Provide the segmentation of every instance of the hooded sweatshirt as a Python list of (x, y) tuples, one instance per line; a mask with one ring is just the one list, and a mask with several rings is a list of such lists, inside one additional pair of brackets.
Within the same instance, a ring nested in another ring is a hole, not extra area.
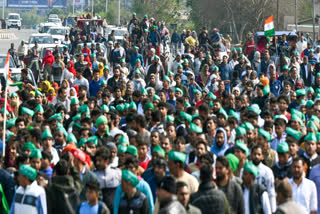
[(219, 130), (222, 131), (224, 134), (224, 143), (221, 148), (218, 147), (216, 143), (216, 136), (214, 137), (213, 146), (211, 148), (211, 152), (218, 156), (224, 156), (225, 151), (229, 148), (227, 141), (227, 136), (226, 131), (222, 128), (217, 128), (216, 130), (216, 134)]

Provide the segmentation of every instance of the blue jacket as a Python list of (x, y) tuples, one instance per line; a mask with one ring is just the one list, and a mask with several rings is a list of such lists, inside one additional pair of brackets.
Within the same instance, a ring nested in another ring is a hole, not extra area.
[(221, 80), (231, 80), (232, 78), (232, 73), (233, 71), (230, 65), (229, 64), (223, 65), (222, 63), (219, 67), (219, 69), (221, 73), (220, 78), (221, 76)]
[(98, 82), (94, 81), (96, 80), (91, 80), (89, 84), (89, 90), (90, 96), (94, 96), (95, 97), (97, 92), (98, 92), (101, 87), (100, 82), (101, 84), (101, 80), (100, 78)]
[[(154, 202), (152, 193), (150, 187), (148, 183), (142, 179), (141, 179), (137, 186), (136, 187), (139, 191), (145, 194), (148, 200), (149, 210), (150, 208), (150, 213), (153, 213), (154, 207)], [(114, 203), (113, 214), (118, 214), (118, 211), (120, 203), (121, 198), (124, 194), (122, 191), (121, 184), (117, 187), (114, 199)]]
[(131, 56), (130, 61), (131, 66), (134, 67), (136, 63), (136, 60), (139, 59), (140, 59), (141, 63), (141, 66), (144, 67), (144, 63), (142, 55), (138, 53), (138, 54), (133, 53)]
[(171, 42), (174, 43), (179, 43), (181, 41), (180, 38), (179, 34), (177, 33), (173, 33), (171, 38)]
[(277, 80), (273, 81), (270, 80), (270, 92), (274, 94), (275, 97), (278, 97), (282, 89), (282, 86), (281, 81)]
[(218, 148), (217, 144), (216, 146), (216, 137), (214, 137), (213, 146), (211, 148), (211, 152), (218, 156), (224, 156), (225, 151), (229, 148), (227, 141), (227, 136), (226, 131), (222, 128), (220, 127), (216, 129), (216, 132), (220, 130), (224, 133), (224, 139), (225, 137), (224, 143), (221, 148)]

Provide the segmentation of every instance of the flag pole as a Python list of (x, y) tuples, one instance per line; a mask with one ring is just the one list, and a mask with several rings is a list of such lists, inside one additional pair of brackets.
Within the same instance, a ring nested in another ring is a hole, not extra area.
[[(7, 82), (9, 70), (9, 64), (8, 64), (6, 65), (5, 66), (7, 70), (6, 72), (5, 70), (5, 78), (6, 82), (5, 87), (5, 96), (4, 109), (4, 113), (3, 130), (3, 137), (2, 135), (3, 147), (2, 156), (5, 157), (6, 138), (6, 126), (7, 114), (6, 116), (7, 108), (7, 92), (8, 94), (7, 90), (8, 80)], [(6, 63), (9, 63), (9, 60), (10, 54), (8, 51)]]

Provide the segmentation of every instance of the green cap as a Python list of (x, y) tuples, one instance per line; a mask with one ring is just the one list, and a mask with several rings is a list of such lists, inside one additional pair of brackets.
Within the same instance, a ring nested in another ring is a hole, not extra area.
[(34, 114), (34, 111), (28, 108), (24, 107), (21, 108), (21, 113), (24, 114), (22, 113), (30, 115), (32, 118)]
[(183, 68), (182, 64), (179, 63), (177, 67), (178, 68)]
[(291, 114), (294, 115), (298, 116), (300, 119), (305, 120), (305, 116), (302, 112), (297, 110), (293, 108), (291, 110)]
[(317, 138), (315, 134), (313, 133), (309, 133), (306, 137), (305, 135), (304, 141), (310, 141), (317, 142)]
[(100, 85), (107, 85), (107, 82), (105, 80), (101, 80)]
[(148, 109), (154, 110), (154, 106), (153, 103), (146, 103), (144, 107), (144, 111), (150, 110)]
[(317, 141), (320, 141), (320, 133), (319, 131), (316, 135), (317, 139)]
[(160, 145), (156, 145), (153, 149), (154, 150), (151, 152), (156, 152), (157, 153), (163, 157), (165, 157), (165, 152), (161, 146)]
[(238, 121), (240, 118), (240, 117), (234, 110), (230, 109), (229, 112), (229, 116), (236, 118)]
[(191, 123), (192, 120), (192, 116), (189, 114), (183, 111), (180, 111), (180, 116), (186, 120)]
[(222, 106), (221, 108), (220, 108), (218, 113), (224, 115), (225, 119), (228, 120), (228, 116), (226, 112), (223, 108)]
[(250, 130), (254, 130), (255, 129), (253, 125), (251, 124), (253, 123), (247, 122), (241, 125), (241, 126), (247, 130), (245, 131)]
[(72, 133), (70, 133), (67, 138), (66, 142), (68, 143), (71, 142), (75, 142), (73, 143), (77, 144), (77, 140), (74, 134)]
[(138, 46), (134, 46), (133, 49), (139, 50), (139, 47)]
[(289, 69), (288, 65), (284, 65), (282, 68), (282, 70), (288, 70)]
[(106, 116), (102, 115), (100, 115), (96, 121), (95, 126), (97, 127), (102, 123), (104, 123), (108, 124), (108, 120)]
[(306, 89), (299, 89), (295, 91), (296, 93), (296, 95), (297, 97), (306, 95)]
[(293, 137), (297, 140), (299, 140), (301, 137), (302, 133), (296, 130), (291, 128), (292, 127), (288, 127), (286, 130), (286, 134)]
[(35, 112), (40, 112), (44, 113), (44, 110), (41, 104), (38, 104), (36, 107)]
[(265, 130), (261, 128), (259, 128), (258, 133), (260, 135), (261, 135), (266, 138), (269, 143), (272, 139), (272, 137), (270, 133)]
[(313, 87), (309, 87), (308, 92), (314, 93), (314, 91)]
[(135, 73), (139, 74), (140, 76), (141, 74), (141, 73), (139, 69), (137, 68), (135, 71)]
[(57, 113), (53, 115), (49, 118), (49, 120), (58, 119), (56, 120), (61, 121), (63, 118), (61, 111), (60, 113)]
[(127, 149), (127, 146), (122, 145), (118, 145), (118, 153), (125, 153)]
[(307, 125), (307, 127), (311, 127), (315, 132), (318, 132), (318, 128), (313, 121), (309, 121)]
[(207, 98), (208, 97), (214, 100), (217, 98), (211, 91), (207, 94)]
[(125, 110), (125, 106), (123, 104), (119, 104), (117, 105), (116, 106), (116, 110), (121, 112)]
[(174, 117), (170, 115), (167, 115), (167, 122), (174, 122)]
[(183, 61), (183, 63), (189, 63), (189, 60), (185, 58)]
[(97, 54), (94, 53), (90, 54), (91, 59), (92, 58), (97, 56), (95, 55)]
[(120, 144), (124, 144), (129, 145), (128, 139), (123, 135), (121, 135), (120, 138), (119, 138), (117, 143)]
[(131, 102), (130, 103), (128, 108), (130, 109), (134, 109), (137, 110), (137, 107), (135, 102), (133, 101)]
[(259, 169), (251, 162), (248, 161), (245, 163), (244, 170), (251, 173), (252, 173), (256, 178), (259, 173)]
[(153, 99), (155, 101), (160, 101), (161, 100), (160, 96), (159, 96), (156, 94), (154, 94)]
[(31, 151), (32, 151), (37, 148), (36, 147), (32, 142), (27, 142), (25, 143), (24, 144), (22, 148), (22, 151), (25, 151), (27, 149)]
[(240, 161), (239, 160), (234, 154), (230, 153), (226, 155), (226, 157), (228, 160), (230, 166), (233, 172), (235, 172), (237, 169)]
[(183, 153), (176, 151), (169, 151), (168, 154), (168, 158), (169, 160), (180, 161), (184, 163), (186, 162), (187, 156), (185, 153)]
[[(320, 93), (320, 88), (316, 88), (316, 92), (317, 94)], [(320, 73), (316, 74), (318, 75), (319, 74), (320, 76)]]
[(291, 120), (297, 120), (302, 127), (304, 124), (302, 120), (297, 114), (293, 114), (291, 118)]
[(58, 132), (62, 132), (65, 137), (67, 138), (68, 137), (68, 133), (67, 132), (63, 126), (59, 127), (58, 128), (56, 131)]
[(192, 116), (192, 120), (195, 118), (201, 117), (198, 115), (200, 114), (193, 114)]
[(236, 128), (236, 136), (243, 135), (247, 134), (246, 133), (246, 129), (242, 127), (240, 127), (240, 126)]
[(1, 112), (3, 115), (5, 111), (7, 115), (11, 115), (10, 114), (7, 109), (6, 111), (4, 107), (2, 107)]
[(102, 111), (109, 111), (109, 109), (107, 105), (105, 104), (103, 104), (101, 108)]
[(105, 69), (109, 70), (109, 66), (107, 65), (105, 65), (104, 68)]
[(124, 169), (123, 171), (122, 169), (122, 179), (123, 179), (130, 182), (130, 184), (134, 187), (136, 187), (138, 185), (139, 181), (139, 180), (136, 175), (132, 172), (128, 170)]
[(6, 125), (8, 129), (9, 129), (14, 126), (15, 126), (15, 123), (17, 118), (13, 118), (8, 120), (7, 119)]
[(263, 94), (264, 96), (269, 94), (270, 92), (270, 86), (268, 85), (266, 86), (264, 86), (263, 90)]
[(245, 152), (247, 157), (249, 156), (250, 152), (248, 148), (243, 141), (239, 140), (236, 141), (236, 146), (234, 147), (238, 148), (242, 149), (241, 150)]
[(94, 135), (88, 138), (86, 143), (90, 142), (97, 146), (98, 146), (98, 137)]
[(182, 96), (184, 95), (183, 91), (178, 87), (175, 87), (175, 92), (180, 92)]
[(184, 108), (185, 107), (186, 108), (191, 106), (192, 105), (188, 102), (185, 102)]
[(320, 124), (320, 120), (319, 119), (316, 115), (312, 115), (309, 121), (314, 121)]
[(199, 93), (202, 95), (202, 92), (199, 90), (195, 88), (194, 90), (193, 88), (193, 92), (194, 94)]
[(253, 112), (257, 114), (258, 115), (260, 115), (261, 111), (258, 105), (256, 104), (254, 104), (250, 106), (249, 105), (248, 110)]
[(129, 107), (129, 103), (125, 103), (124, 105), (124, 109), (127, 110)]
[(141, 91), (142, 94), (147, 95), (148, 95), (148, 93), (146, 89), (144, 88), (142, 88)]
[(72, 117), (72, 121), (80, 120), (81, 118), (81, 114), (79, 113), (80, 114), (76, 114), (76, 115)]
[(314, 104), (315, 103), (311, 100), (308, 100), (306, 103), (306, 108), (312, 108)]
[(20, 167), (19, 173), (22, 175), (27, 177), (30, 181), (34, 181), (35, 180), (37, 176), (37, 172), (36, 169), (35, 169), (30, 166), (24, 164), (23, 163)]
[(11, 93), (10, 97), (18, 97), (17, 93), (13, 92), (14, 93)]
[(33, 149), (29, 157), (32, 158), (42, 159), (42, 155), (40, 150), (38, 149)]
[(80, 138), (79, 143), (78, 141), (77, 147), (85, 146), (85, 145), (87, 141), (87, 139), (85, 138)]
[(148, 15), (146, 14), (145, 13), (144, 18), (148, 18)]
[(191, 122), (190, 125), (190, 130), (197, 133), (198, 134), (202, 133), (203, 131), (203, 129), (195, 124)]
[(90, 114), (91, 113), (89, 108), (87, 104), (83, 104), (85, 105), (81, 105), (78, 110), (79, 110), (79, 111), (81, 114), (84, 113)]
[(289, 152), (289, 147), (287, 143), (286, 142), (282, 142), (278, 144), (277, 151), (279, 153), (285, 153)]
[(43, 140), (47, 138), (53, 138), (53, 137), (49, 129), (45, 129), (42, 134), (41, 139), (42, 140)]
[(71, 105), (75, 104), (79, 104), (79, 101), (77, 97), (73, 97), (71, 100)]
[(213, 71), (219, 71), (219, 68), (216, 66), (214, 66)]
[(171, 81), (170, 79), (166, 74), (164, 77), (164, 80), (168, 81), (170, 85)]
[(172, 71), (168, 71), (168, 76), (174, 76), (174, 73)]
[(138, 152), (137, 148), (133, 145), (129, 145), (127, 148), (126, 154), (127, 153), (128, 153), (136, 157), (137, 157), (138, 153)]
[(136, 16), (136, 13), (134, 12), (131, 14), (134, 16)]
[(35, 96), (39, 96), (43, 97), (43, 95), (39, 90), (35, 90)]
[(126, 59), (122, 58), (120, 59), (120, 63), (125, 62), (125, 60)]

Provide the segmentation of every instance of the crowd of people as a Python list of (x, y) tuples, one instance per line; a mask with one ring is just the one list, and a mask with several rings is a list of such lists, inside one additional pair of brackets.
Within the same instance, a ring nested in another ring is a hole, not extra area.
[[(74, 27), (62, 42), (64, 46), (62, 50), (57, 46), (53, 51), (47, 50), (45, 56), (40, 60), (38, 43), (29, 49), (23, 40), (16, 51), (12, 45), (8, 52), (16, 59), (23, 61), (24, 67), (21, 72), (21, 81), (6, 85), (2, 80), (2, 91), (0, 121), (0, 136), (5, 132), (5, 141), (0, 143), (0, 151), (5, 151), (0, 162), (0, 213), (33, 214), (43, 213), (118, 214), (185, 214), (237, 213), (241, 214), (272, 213), (291, 214), (320, 213), (320, 132), (320, 79), (319, 62), (320, 42), (300, 33), (293, 39), (287, 41), (286, 35), (262, 38), (257, 45), (252, 33), (248, 33), (246, 41), (238, 47), (232, 47), (232, 37), (220, 34), (218, 29), (209, 30), (202, 28), (199, 34), (189, 30), (169, 32), (164, 22), (158, 21), (145, 15), (140, 21), (134, 12), (132, 19), (128, 25), (128, 32), (123, 41), (115, 40), (114, 32), (105, 36), (102, 28), (83, 33)], [(14, 92), (8, 93), (8, 105), (4, 106), (5, 88)], [(28, 69), (32, 70), (37, 86), (31, 81)], [(83, 43), (81, 53), (77, 54), (74, 49)], [(168, 56), (163, 56), (168, 47), (172, 53)]]

